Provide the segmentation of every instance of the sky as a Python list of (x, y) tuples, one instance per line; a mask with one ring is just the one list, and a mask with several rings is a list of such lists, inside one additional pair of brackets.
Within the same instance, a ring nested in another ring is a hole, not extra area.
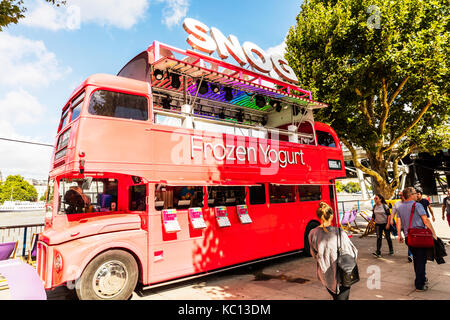
[[(25, 0), (26, 16), (16, 25), (10, 25), (0, 32), (0, 138), (30, 141), (53, 145), (62, 109), (74, 89), (88, 76), (98, 73), (117, 74), (124, 65), (135, 56), (149, 47), (154, 40), (182, 49), (191, 49), (186, 40), (188, 35), (183, 28), (183, 20), (188, 17), (198, 20), (210, 27), (216, 27), (225, 35), (235, 35), (241, 43), (249, 40), (270, 53), (276, 52), (283, 53), (283, 44), (290, 27), (296, 23), (302, 0), (230, 0), (224, 1), (186, 0), (67, 0), (66, 6), (60, 7), (52, 6), (41, 0)], [(11, 174), (20, 174), (26, 178), (47, 179), (53, 148), (0, 140), (0, 170), (4, 179)]]

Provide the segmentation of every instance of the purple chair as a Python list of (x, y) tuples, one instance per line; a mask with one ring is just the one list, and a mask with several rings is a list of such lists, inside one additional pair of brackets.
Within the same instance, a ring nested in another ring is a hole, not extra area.
[(348, 224), (350, 224), (355, 221), (357, 214), (357, 210), (352, 210), (349, 218)]
[(15, 256), (16, 251), (18, 243), (18, 241), (14, 242), (12, 242), (4, 243), (0, 244), (0, 261), (9, 259), (12, 253), (13, 254), (12, 258), (16, 257)]
[(340, 223), (342, 224), (340, 225), (347, 225), (349, 223), (349, 219), (350, 217), (351, 211), (345, 211), (343, 215), (343, 217)]
[(12, 300), (46, 300), (47, 298), (45, 290), (42, 282), (36, 271), (33, 267), (18, 259), (1, 261), (0, 262), (0, 273), (6, 280), (10, 293), (9, 291)]
[(31, 244), (32, 242), (32, 247), (29, 252), (28, 254), (27, 261), (28, 264), (32, 264), (33, 258), (36, 258), (37, 252), (37, 246), (38, 238), (38, 234), (34, 233), (32, 239)]

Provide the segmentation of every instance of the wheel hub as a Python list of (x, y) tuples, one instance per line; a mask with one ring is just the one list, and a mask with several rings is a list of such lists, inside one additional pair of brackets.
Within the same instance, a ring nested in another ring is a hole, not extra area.
[(106, 299), (110, 299), (118, 295), (124, 288), (127, 282), (128, 278), (128, 274), (125, 265), (121, 262), (116, 260), (114, 261), (109, 261), (105, 263), (98, 268), (94, 274), (93, 281), (92, 285), (95, 293), (101, 298)]

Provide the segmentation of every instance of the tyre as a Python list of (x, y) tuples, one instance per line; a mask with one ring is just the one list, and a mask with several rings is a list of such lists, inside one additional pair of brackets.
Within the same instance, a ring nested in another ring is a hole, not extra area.
[(138, 278), (138, 267), (136, 261), (132, 255), (127, 252), (120, 250), (112, 250), (103, 253), (94, 258), (88, 265), (77, 282), (76, 289), (77, 296), (81, 300), (125, 300), (130, 298), (136, 286)]
[(304, 238), (304, 251), (303, 251), (305, 255), (306, 256), (310, 257), (311, 256), (310, 252), (309, 235), (310, 231), (320, 225), (320, 223), (316, 221), (313, 221), (309, 222), (305, 229)]

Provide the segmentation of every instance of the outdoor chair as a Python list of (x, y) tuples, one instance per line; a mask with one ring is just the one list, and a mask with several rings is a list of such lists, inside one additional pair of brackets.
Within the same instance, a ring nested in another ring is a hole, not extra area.
[(37, 253), (37, 248), (38, 234), (34, 232), (30, 243), (31, 245), (30, 250), (29, 250), (26, 262), (34, 266), (35, 260)]
[(347, 225), (350, 217), (351, 212), (349, 211), (345, 211), (342, 216), (342, 218), (340, 222), (341, 226), (343, 226)]
[(18, 241), (14, 242), (9, 242), (0, 244), (0, 261), (2, 260), (6, 260), (10, 258), (10, 255), (13, 260), (15, 257), (18, 245)]
[[(359, 228), (356, 223), (356, 218), (358, 211), (356, 210), (350, 210), (352, 211), (348, 211), (345, 213), (341, 223), (343, 229), (349, 232), (351, 232), (355, 233), (359, 232)], [(356, 228), (352, 227), (351, 225), (353, 222), (356, 226)]]
[(364, 210), (360, 212), (361, 217), (368, 223), (364, 232), (361, 236), (362, 237), (366, 236), (375, 232), (375, 222), (373, 218), (372, 220), (371, 210)]

